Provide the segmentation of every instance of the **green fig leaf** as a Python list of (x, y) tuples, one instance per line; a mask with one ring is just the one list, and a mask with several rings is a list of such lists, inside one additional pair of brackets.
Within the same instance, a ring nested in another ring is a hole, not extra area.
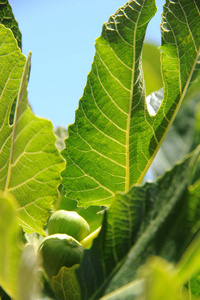
[(115, 13), (103, 26), (102, 34), (95, 42), (96, 51), (91, 71), (88, 76), (87, 83), (76, 114), (75, 123), (68, 127), (69, 136), (66, 140), (66, 148), (61, 152), (67, 161), (67, 166), (63, 174), (63, 182), (68, 198), (78, 201), (78, 206), (103, 205), (109, 207), (116, 191), (127, 192), (131, 186), (137, 183), (141, 183), (155, 156), (180, 106), (190, 84), (199, 76), (200, 70), (199, 58), (200, 52), (200, 37), (198, 28), (200, 27), (199, 8), (195, 1), (171, 1), (167, 0), (163, 10), (161, 27), (162, 31), (161, 64), (164, 92), (161, 104), (155, 112), (150, 111), (146, 98), (142, 67), (142, 53), (144, 37), (148, 23), (155, 13), (156, 9), (154, 0), (133, 0), (128, 2)]
[(140, 186), (135, 186), (127, 193), (117, 193), (111, 206), (105, 213), (102, 228), (98, 238), (94, 240), (92, 248), (85, 251), (80, 267), (76, 270), (82, 294), (83, 299), (98, 299), (98, 297), (108, 294), (124, 286), (137, 278), (137, 273), (140, 266), (144, 264), (147, 258), (151, 255), (161, 256), (166, 259), (173, 262), (178, 262), (182, 254), (187, 247), (194, 233), (193, 229), (199, 221), (199, 213), (191, 220), (191, 209), (190, 197), (188, 197), (188, 189), (200, 150), (197, 147), (196, 151), (187, 156), (181, 163), (175, 165), (173, 169), (167, 172), (155, 182), (148, 182)]
[[(46, 223), (52, 203), (58, 196), (58, 187), (61, 181), (60, 173), (63, 169), (65, 164), (58, 151), (55, 145), (55, 139), (51, 122), (37, 117), (32, 112), (27, 101), (27, 89), (30, 67), (30, 54), (26, 62), (10, 29), (6, 29), (3, 25), (0, 25), (0, 70), (1, 74), (0, 89), (0, 190), (11, 193), (14, 195), (18, 203), (18, 215), (21, 224), (27, 233), (36, 232), (44, 235), (43, 227)], [(10, 116), (13, 102), (17, 96), (17, 100), (13, 123), (14, 124), (10, 124)]]

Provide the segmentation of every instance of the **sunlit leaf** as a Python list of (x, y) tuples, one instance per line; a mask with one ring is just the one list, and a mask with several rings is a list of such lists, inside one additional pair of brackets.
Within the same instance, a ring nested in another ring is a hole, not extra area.
[(199, 75), (200, 36), (199, 31), (200, 26), (199, 7), (196, 1), (181, 0), (167, 1), (164, 7), (161, 26), (162, 32), (161, 61), (164, 90), (163, 100), (160, 107), (154, 116), (148, 110), (145, 97), (145, 88), (141, 63), (143, 42), (147, 25), (155, 12), (155, 0), (131, 0), (121, 8), (104, 24), (101, 37), (96, 40), (96, 51), (91, 71), (88, 76), (87, 83), (76, 114), (75, 123), (69, 127), (69, 137), (66, 141), (66, 147), (62, 154), (67, 160), (67, 166), (63, 174), (63, 182), (68, 198), (77, 200), (79, 206), (102, 205), (109, 206), (116, 191), (128, 191), (131, 186), (142, 181), (154, 158), (175, 116), (189, 86)]
[(142, 293), (143, 289), (143, 281), (145, 280), (135, 280), (130, 283), (126, 285), (121, 288), (117, 289), (114, 291), (102, 297), (101, 300), (125, 300), (123, 299), (130, 300), (128, 299), (132, 300), (136, 297), (140, 297)]
[(174, 271), (173, 267), (167, 262), (158, 257), (152, 257), (143, 267), (143, 271), (145, 280), (144, 289), (142, 300), (181, 300), (180, 293), (181, 292), (180, 283), (177, 279)]
[[(89, 75), (82, 99), (80, 100), (79, 108), (76, 112), (76, 120), (74, 124), (69, 127), (69, 137), (66, 141), (66, 150), (63, 151), (63, 155), (67, 160), (67, 167), (63, 175), (68, 197), (79, 201), (79, 206), (100, 205), (109, 205), (115, 191), (121, 191), (128, 190), (131, 184), (137, 181), (141, 174), (142, 168), (135, 168), (137, 161), (133, 158), (138, 150), (142, 153), (141, 149), (136, 136), (140, 136), (139, 127), (134, 123), (137, 118), (137, 114), (141, 115), (145, 105), (145, 95), (143, 85), (143, 78), (141, 74), (141, 55), (143, 42), (147, 25), (156, 10), (154, 1), (150, 0), (130, 1), (110, 18), (108, 22), (104, 24), (101, 37), (96, 40), (96, 52), (91, 71)], [(141, 163), (147, 160), (143, 157)]]
[[(43, 228), (49, 215), (50, 205), (56, 198), (58, 194), (57, 188), (61, 182), (60, 173), (64, 167), (64, 163), (60, 156), (55, 146), (55, 137), (53, 133), (52, 125), (50, 121), (38, 118), (34, 115), (29, 107), (27, 100), (27, 88), (30, 66), (30, 55), (27, 61), (19, 49), (11, 31), (0, 24), (0, 67), (1, 71), (0, 92), (0, 190), (12, 193), (15, 197), (19, 205), (18, 216), (25, 231), (29, 233), (36, 231), (44, 235)], [(17, 101), (13, 124), (10, 126), (10, 114), (13, 102), (17, 96)]]
[(176, 264), (177, 273), (177, 277), (178, 275), (180, 281), (183, 283), (187, 282), (192, 276), (197, 274), (200, 269), (200, 238), (198, 235), (195, 239), (184, 253), (181, 259), (177, 265)]
[(17, 221), (16, 211), (17, 205), (15, 199), (11, 196), (6, 195), (0, 192), (0, 246), (1, 244), (0, 251), (0, 285), (6, 292), (8, 294), (13, 297), (18, 295), (18, 273), (19, 263), (22, 252), (22, 245), (20, 245), (20, 228)]

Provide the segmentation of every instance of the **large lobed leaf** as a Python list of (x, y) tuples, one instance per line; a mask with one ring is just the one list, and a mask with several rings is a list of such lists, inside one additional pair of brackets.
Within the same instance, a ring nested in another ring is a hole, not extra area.
[(178, 164), (155, 182), (148, 182), (143, 186), (135, 186), (127, 193), (117, 193), (110, 208), (105, 214), (102, 229), (98, 237), (94, 242), (91, 250), (86, 250), (80, 267), (77, 271), (78, 278), (81, 289), (83, 299), (99, 299), (100, 296), (116, 291), (136, 279), (138, 269), (150, 255), (159, 255), (172, 262), (177, 262), (193, 236), (195, 226), (199, 222), (200, 210), (197, 206), (193, 207), (187, 190), (190, 183), (199, 153), (199, 147), (195, 152), (186, 157), (184, 161)]
[(164, 85), (164, 97), (161, 105), (156, 115), (149, 114), (145, 98), (145, 90), (141, 62), (141, 55), (146, 28), (156, 9), (154, 0), (133, 0), (128, 2), (113, 15), (103, 27), (101, 37), (96, 40), (96, 52), (91, 72), (89, 74), (83, 96), (80, 100), (79, 107), (76, 113), (75, 123), (69, 127), (69, 137), (66, 141), (66, 147), (62, 154), (67, 160), (67, 167), (63, 174), (63, 183), (66, 189), (68, 198), (78, 200), (79, 206), (100, 205), (109, 206), (115, 191), (128, 191), (133, 184), (141, 182), (159, 148), (164, 137), (172, 122), (190, 83), (199, 75), (200, 28), (199, 5), (198, 1), (181, 0), (167, 1), (164, 6), (162, 24), (162, 39), (161, 54), (162, 74)]
[[(30, 67), (30, 54), (27, 61), (19, 49), (10, 29), (6, 29), (3, 25), (0, 25), (0, 70), (1, 74), (0, 89), (0, 190), (12, 193), (16, 198), (19, 205), (18, 216), (25, 231), (29, 233), (36, 231), (44, 235), (43, 228), (48, 217), (51, 203), (55, 200), (58, 195), (57, 187), (60, 183), (60, 173), (64, 167), (64, 163), (55, 146), (55, 137), (53, 133), (52, 125), (50, 121), (38, 118), (34, 115), (29, 107), (27, 100), (27, 89)], [(17, 100), (13, 123), (10, 123), (10, 118), (13, 102), (17, 96)]]
[(115, 191), (128, 189), (132, 181), (132, 174), (134, 160), (132, 158), (132, 152), (134, 148), (130, 137), (134, 134), (132, 131), (132, 106), (136, 107), (136, 104), (140, 97), (144, 98), (143, 79), (140, 71), (142, 47), (147, 25), (156, 10), (154, 1), (150, 0), (130, 1), (110, 18), (108, 22), (104, 24), (101, 37), (96, 40), (96, 52), (92, 66), (83, 95), (76, 113), (76, 120), (74, 124), (69, 127), (69, 138), (66, 142), (66, 150), (63, 151), (63, 156), (67, 158), (67, 167), (63, 175), (68, 197), (79, 201), (79, 205), (87, 206), (92, 205), (109, 205)]

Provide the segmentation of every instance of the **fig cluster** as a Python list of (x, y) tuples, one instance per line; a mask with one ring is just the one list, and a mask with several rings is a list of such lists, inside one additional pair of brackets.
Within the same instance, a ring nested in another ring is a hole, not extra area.
[(76, 212), (63, 210), (59, 210), (54, 212), (49, 219), (47, 226), (48, 226), (48, 236), (44, 238), (39, 247), (39, 252), (42, 258), (44, 268), (49, 278), (56, 275), (59, 271), (62, 266), (70, 268), (76, 264), (80, 264), (82, 257), (84, 249), (80, 242), (82, 240), (89, 234), (90, 228), (86, 220), (82, 217)]

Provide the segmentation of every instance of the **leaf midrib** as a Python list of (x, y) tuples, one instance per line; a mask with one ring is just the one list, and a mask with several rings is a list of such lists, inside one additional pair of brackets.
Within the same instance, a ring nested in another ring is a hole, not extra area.
[[(133, 100), (133, 93), (135, 74), (135, 68), (136, 54), (135, 52), (136, 48), (137, 47), (133, 46), (133, 59), (132, 74), (131, 87), (130, 92), (129, 109), (127, 119), (126, 141), (126, 167), (125, 186), (125, 192), (127, 192), (129, 190), (130, 186), (130, 129), (131, 115)], [(141, 7), (140, 12), (139, 10), (137, 21), (135, 22), (135, 26), (133, 38), (133, 44), (134, 46), (134, 41), (136, 41), (137, 27), (138, 21), (140, 17), (142, 9), (143, 9), (144, 5), (142, 3)]]
[[(129, 254), (134, 252), (134, 256), (138, 254), (139, 254), (141, 248), (144, 248), (145, 246), (152, 237), (152, 233), (156, 233), (159, 229), (160, 224), (162, 224), (165, 220), (176, 203), (177, 200), (180, 195), (183, 191), (183, 187), (180, 192), (170, 199), (172, 201), (166, 202), (166, 203), (159, 212), (157, 216), (154, 220), (151, 220), (151, 222), (136, 242), (129, 250), (127, 254), (118, 262), (109, 275), (107, 276), (98, 289), (96, 289), (95, 294), (89, 299), (92, 300), (97, 299), (95, 298), (98, 294), (114, 276), (126, 260)], [(197, 154), (200, 150), (200, 147), (196, 152)]]
[(5, 192), (7, 191), (9, 186), (11, 175), (11, 169), (12, 161), (14, 150), (14, 142), (16, 130), (16, 123), (17, 115), (20, 99), (21, 92), (23, 88), (23, 86), (24, 78), (26, 74), (26, 70), (30, 59), (31, 54), (29, 53), (28, 57), (25, 64), (22, 75), (19, 89), (17, 99), (16, 107), (14, 115), (13, 125), (13, 129), (11, 141), (11, 145), (10, 152), (8, 168), (8, 174), (7, 174), (5, 186), (4, 191)]

